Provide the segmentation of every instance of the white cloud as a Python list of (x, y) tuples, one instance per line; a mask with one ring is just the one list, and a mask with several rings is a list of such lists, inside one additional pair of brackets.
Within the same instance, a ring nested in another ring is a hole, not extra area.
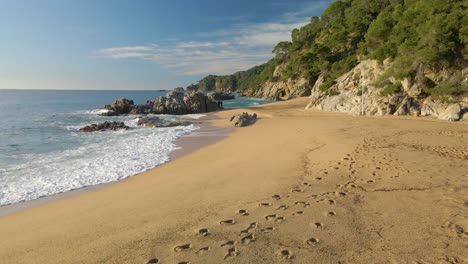
[(142, 59), (150, 61), (163, 67), (174, 69), (176, 75), (230, 74), (265, 62), (272, 58), (271, 50), (277, 42), (290, 40), (292, 29), (301, 27), (309, 21), (311, 15), (330, 1), (324, 0), (309, 6), (303, 7), (299, 11), (286, 13), (279, 17), (277, 21), (258, 23), (236, 24), (228, 28), (212, 32), (199, 33), (191, 36), (196, 39), (183, 41), (176, 39), (166, 39), (155, 44), (107, 48), (96, 51), (95, 56), (100, 58), (123, 59)]

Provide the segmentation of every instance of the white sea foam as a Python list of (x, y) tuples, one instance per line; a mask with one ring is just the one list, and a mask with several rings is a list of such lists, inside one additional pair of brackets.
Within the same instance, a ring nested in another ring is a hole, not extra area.
[(105, 109), (95, 109), (91, 110), (79, 111), (79, 113), (83, 114), (96, 115), (103, 114), (109, 112), (109, 110)]
[(111, 132), (82, 134), (76, 133), (78, 137), (82, 137), (83, 143), (80, 147), (63, 151), (44, 154), (38, 154), (28, 158), (29, 163), (13, 166), (7, 169), (0, 170), (0, 206), (34, 199), (88, 186), (115, 181), (140, 173), (168, 161), (170, 152), (178, 148), (175, 144), (177, 138), (199, 128), (191, 125), (186, 127), (160, 128), (141, 128)]
[(186, 117), (194, 119), (200, 119), (202, 117), (206, 116), (206, 114), (188, 114), (183, 116)]

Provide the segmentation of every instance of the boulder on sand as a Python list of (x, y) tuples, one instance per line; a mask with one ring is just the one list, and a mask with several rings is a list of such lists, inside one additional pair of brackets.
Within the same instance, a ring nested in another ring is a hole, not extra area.
[(251, 115), (247, 114), (249, 113), (243, 112), (245, 113), (233, 115), (230, 119), (231, 122), (234, 122), (234, 126), (237, 127), (242, 127), (251, 125), (255, 123), (257, 119), (257, 114), (255, 113)]
[(113, 131), (121, 129), (126, 129), (130, 128), (123, 123), (125, 122), (106, 122), (102, 123), (94, 124), (83, 127), (78, 130), (81, 132), (91, 132), (102, 131), (111, 130)]

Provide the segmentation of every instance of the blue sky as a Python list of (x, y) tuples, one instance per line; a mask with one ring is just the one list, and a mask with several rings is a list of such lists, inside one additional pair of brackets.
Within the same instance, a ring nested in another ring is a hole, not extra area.
[(289, 40), (291, 30), (307, 23), (311, 16), (320, 15), (332, 0), (234, 0), (151, 0), (43, 0), (39, 1), (23, 0), (0, 0), (0, 89), (169, 89), (194, 83), (208, 74), (228, 74), (263, 63), (272, 57), (271, 50), (278, 41)]

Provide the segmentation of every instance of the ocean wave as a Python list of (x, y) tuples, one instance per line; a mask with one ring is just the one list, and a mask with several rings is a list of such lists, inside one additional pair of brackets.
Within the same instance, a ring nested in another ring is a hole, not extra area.
[(106, 109), (92, 109), (94, 110), (88, 110), (82, 111), (80, 112), (84, 114), (97, 115), (107, 113), (110, 111)]
[(5, 168), (0, 171), (0, 206), (31, 200), (88, 186), (120, 180), (145, 171), (168, 161), (170, 153), (178, 148), (175, 143), (178, 138), (198, 129), (193, 125), (183, 127), (121, 130), (113, 132), (86, 134), (76, 133), (84, 142), (80, 147), (51, 153), (33, 155), (29, 163)]
[(186, 114), (188, 115), (183, 115), (183, 117), (186, 117), (194, 119), (199, 119), (207, 115), (205, 114)]

